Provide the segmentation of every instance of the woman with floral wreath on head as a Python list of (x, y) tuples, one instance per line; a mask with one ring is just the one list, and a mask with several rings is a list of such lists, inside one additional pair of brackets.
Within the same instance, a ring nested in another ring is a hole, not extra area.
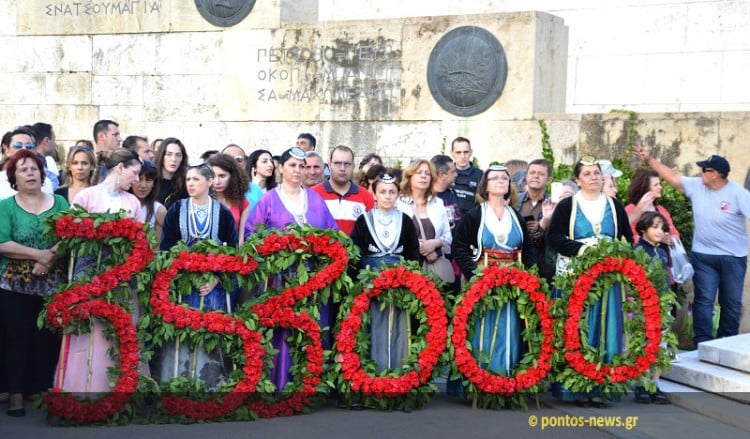
[[(215, 177), (213, 170), (205, 162), (194, 166), (189, 166), (186, 176), (186, 189), (189, 197), (176, 201), (169, 209), (164, 221), (162, 239), (160, 249), (167, 252), (181, 240), (190, 248), (199, 241), (209, 240), (230, 246), (237, 246), (238, 242), (237, 228), (229, 210), (209, 194)], [(182, 376), (200, 379), (210, 390), (214, 390), (219, 383), (226, 380), (228, 373), (220, 345), (209, 352), (203, 346), (191, 346), (171, 340), (159, 348), (152, 363), (154, 378), (161, 383)], [(197, 286), (188, 294), (179, 296), (182, 304), (205, 311), (221, 310), (231, 314), (235, 305), (232, 299), (232, 291), (227, 291), (216, 276), (210, 276), (210, 280), (203, 284)]]
[[(302, 186), (301, 174), (305, 164), (305, 153), (297, 146), (285, 151), (280, 157), (282, 182), (275, 188), (266, 192), (250, 213), (244, 226), (246, 239), (257, 230), (259, 224), (274, 229), (285, 230), (291, 225), (308, 225), (324, 229), (339, 229), (324, 200), (315, 192)], [(271, 373), (271, 380), (276, 386), (278, 392), (282, 392), (291, 375), (292, 358), (289, 344), (286, 339), (291, 333), (289, 329), (274, 330), (272, 345), (280, 351), (274, 358), (274, 367)], [(332, 327), (334, 317), (331, 312), (332, 305), (329, 301), (319, 307), (320, 315), (319, 320), (321, 328)], [(285, 272), (268, 279), (268, 288), (284, 289), (284, 277), (295, 278), (294, 267), (293, 267)], [(329, 334), (323, 334), (323, 349), (330, 349), (331, 343)], [(308, 271), (314, 270), (314, 262), (310, 261)]]
[[(603, 178), (600, 165), (594, 158), (586, 156), (579, 159), (574, 168), (574, 177), (580, 189), (576, 194), (559, 202), (555, 209), (547, 235), (547, 242), (551, 250), (558, 253), (557, 274), (566, 273), (570, 259), (581, 255), (589, 248), (604, 240), (618, 240), (623, 238), (632, 244), (633, 238), (627, 214), (623, 206), (617, 199), (606, 196), (602, 191)], [(588, 345), (604, 351), (604, 362), (611, 362), (613, 356), (624, 352), (624, 324), (622, 307), (623, 303), (621, 285), (616, 283), (605, 292), (606, 300), (601, 298), (591, 305), (588, 314)], [(556, 382), (553, 386), (553, 392), (561, 399), (595, 407), (606, 407), (598, 392), (580, 393), (571, 391)]]
[[(394, 177), (389, 174), (383, 174), (373, 184), (376, 202), (376, 207), (358, 217), (351, 235), (352, 242), (361, 249), (362, 256), (360, 266), (378, 270), (382, 264), (391, 265), (398, 264), (401, 259), (419, 261), (419, 246), (415, 229), (409, 216), (396, 209), (395, 203), (399, 195), (399, 188)], [(392, 305), (387, 309), (381, 310), (379, 301), (372, 301), (370, 305), (371, 358), (376, 362), (379, 372), (390, 369), (398, 369), (402, 366), (404, 358), (408, 356), (409, 337), (407, 312)]]
[[(536, 262), (536, 254), (524, 220), (512, 206), (516, 204), (515, 186), (511, 182), (511, 177), (505, 165), (493, 164), (485, 171), (477, 186), (476, 198), (479, 204), (467, 212), (457, 226), (452, 247), (452, 255), (467, 282), (471, 280), (477, 268), (491, 264), (508, 265), (520, 260), (528, 268)], [(487, 311), (475, 324), (475, 334), (472, 340), (473, 354), (481, 366), (495, 373), (508, 376), (517, 365), (526, 349), (522, 336), (523, 324), (517, 311), (515, 302), (509, 301), (500, 309)]]

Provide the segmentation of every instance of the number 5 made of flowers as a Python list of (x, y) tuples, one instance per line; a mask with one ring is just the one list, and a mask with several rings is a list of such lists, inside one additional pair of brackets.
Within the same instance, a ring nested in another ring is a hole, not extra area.
[(62, 387), (56, 387), (44, 397), (44, 403), (51, 414), (65, 420), (73, 420), (79, 422), (102, 422), (121, 410), (131, 398), (138, 384), (139, 346), (131, 314), (121, 306), (107, 300), (106, 293), (131, 280), (132, 276), (142, 271), (153, 258), (153, 252), (148, 234), (142, 223), (130, 218), (118, 218), (118, 214), (104, 216), (104, 221), (96, 221), (86, 212), (74, 211), (55, 217), (54, 233), (64, 241), (58, 250), (76, 248), (87, 242), (100, 241), (105, 245), (122, 245), (122, 241), (132, 242), (132, 250), (123, 262), (95, 276), (87, 283), (74, 283), (53, 297), (46, 308), (46, 323), (55, 328), (68, 328), (75, 321), (84, 321), (94, 317), (108, 321), (113, 327), (119, 344), (118, 363), (119, 373), (114, 388), (104, 396), (94, 401), (81, 401), (69, 394), (64, 394)]
[(259, 333), (248, 328), (241, 317), (214, 311), (207, 312), (184, 307), (170, 301), (169, 294), (170, 284), (180, 271), (195, 273), (235, 273), (244, 277), (257, 269), (258, 263), (253, 258), (240, 255), (189, 252), (183, 251), (160, 271), (156, 273), (152, 287), (150, 301), (154, 314), (166, 323), (172, 323), (177, 330), (190, 329), (194, 331), (204, 329), (210, 333), (236, 335), (241, 339), (246, 360), (243, 369), (244, 377), (227, 393), (220, 398), (203, 401), (198, 401), (174, 395), (167, 395), (162, 398), (162, 403), (169, 415), (183, 415), (196, 420), (208, 420), (217, 418), (231, 412), (242, 405), (246, 396), (254, 391), (260, 379), (262, 370), (262, 358), (264, 351)]

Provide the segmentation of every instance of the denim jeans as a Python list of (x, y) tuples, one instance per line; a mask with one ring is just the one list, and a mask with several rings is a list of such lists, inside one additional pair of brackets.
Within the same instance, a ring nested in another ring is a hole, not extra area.
[(713, 308), (718, 289), (718, 299), (720, 307), (720, 317), (717, 338), (738, 335), (741, 310), (744, 281), (747, 265), (747, 257), (738, 257), (727, 255), (712, 255), (693, 252), (691, 259), (695, 271), (693, 279), (695, 297), (693, 307), (693, 313), (695, 334), (694, 339), (696, 345), (701, 342), (713, 339), (712, 331), (713, 313)]

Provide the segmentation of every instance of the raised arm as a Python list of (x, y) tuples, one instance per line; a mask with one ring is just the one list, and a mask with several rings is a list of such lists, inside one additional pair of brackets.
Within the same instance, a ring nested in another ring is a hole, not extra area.
[(634, 149), (634, 154), (640, 158), (659, 174), (660, 177), (677, 190), (683, 193), (685, 192), (681, 182), (681, 176), (679, 173), (667, 166), (650, 156), (650, 152), (641, 144), (639, 142)]

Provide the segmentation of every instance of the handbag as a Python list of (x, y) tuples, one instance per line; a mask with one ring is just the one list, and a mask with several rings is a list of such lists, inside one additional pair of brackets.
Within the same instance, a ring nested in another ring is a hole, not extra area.
[[(446, 259), (444, 255), (440, 255), (439, 258), (432, 262), (425, 261), (423, 265), (423, 269), (428, 270), (433, 273), (444, 282), (451, 284), (455, 282), (456, 276), (451, 263)], [(422, 239), (427, 239), (420, 219), (414, 207), (412, 207), (413, 212), (419, 226), (420, 232)]]
[(674, 281), (681, 284), (691, 279), (694, 273), (694, 269), (691, 263), (689, 262), (687, 254), (681, 241), (679, 238), (672, 236), (670, 242), (669, 247), (672, 261), (671, 272)]

